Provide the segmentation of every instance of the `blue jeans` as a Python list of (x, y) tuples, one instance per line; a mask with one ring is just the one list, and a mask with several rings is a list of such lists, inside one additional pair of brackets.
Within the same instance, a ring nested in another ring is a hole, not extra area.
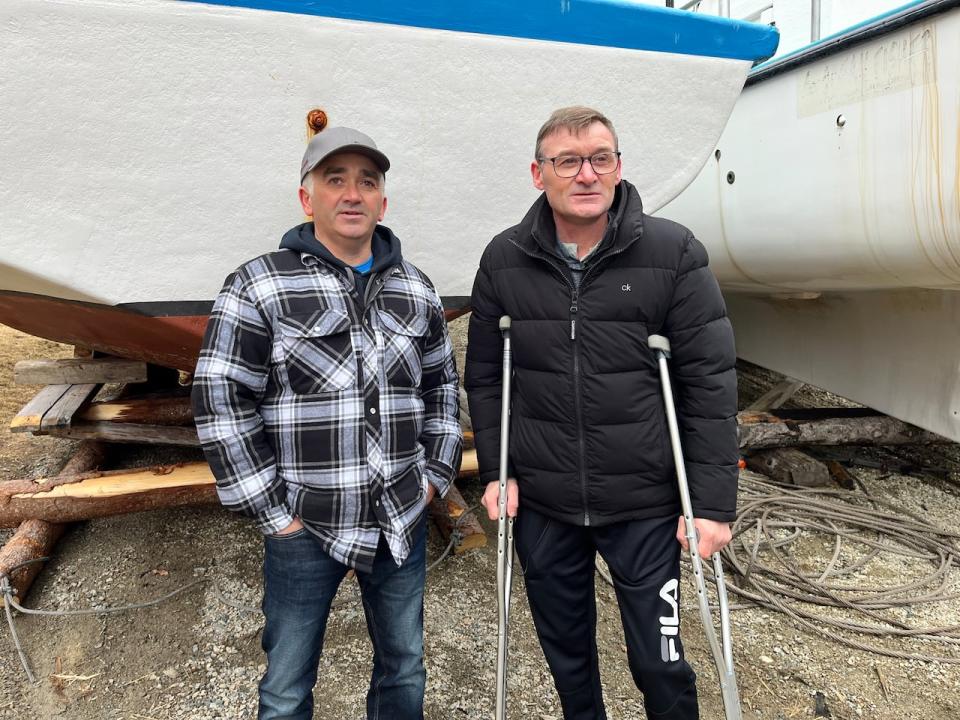
[[(340, 583), (349, 568), (331, 558), (313, 535), (303, 529), (288, 536), (265, 538), (263, 613), (267, 619), (261, 643), (267, 657), (267, 670), (259, 685), (259, 720), (310, 720), (313, 716), (313, 693), (329, 610)], [(410, 555), (399, 568), (382, 538), (371, 572), (357, 572), (367, 624), (374, 651), (374, 664), (367, 700), (367, 720), (422, 720), (425, 677), (423, 658), (423, 598), (425, 575), (426, 518), (417, 525)]]

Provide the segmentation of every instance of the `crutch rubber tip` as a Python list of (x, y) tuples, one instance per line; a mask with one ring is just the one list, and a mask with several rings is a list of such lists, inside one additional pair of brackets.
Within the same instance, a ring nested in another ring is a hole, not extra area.
[(670, 352), (670, 342), (666, 337), (659, 335), (650, 335), (648, 338), (648, 345), (653, 350), (659, 350), (669, 354)]
[(510, 330), (512, 321), (509, 315), (505, 315), (500, 318), (499, 323), (499, 328), (501, 331)]

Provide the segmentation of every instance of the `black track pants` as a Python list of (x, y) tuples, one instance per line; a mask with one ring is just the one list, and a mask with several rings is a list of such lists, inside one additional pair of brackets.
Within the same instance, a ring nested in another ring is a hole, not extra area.
[(698, 720), (695, 674), (685, 660), (679, 636), (679, 556), (681, 549), (676, 539), (677, 516), (630, 521), (599, 527), (582, 527), (559, 522), (523, 506), (515, 522), (515, 548), (524, 573), (528, 598), (540, 642), (554, 679), (566, 720), (605, 720), (597, 657), (594, 567), (596, 551), (607, 561), (618, 598), (632, 676), (643, 697), (649, 720)]

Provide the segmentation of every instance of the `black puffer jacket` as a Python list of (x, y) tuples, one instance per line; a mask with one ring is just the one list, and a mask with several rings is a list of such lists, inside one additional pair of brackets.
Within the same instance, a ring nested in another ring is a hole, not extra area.
[(647, 344), (648, 334), (664, 334), (672, 344), (671, 371), (695, 516), (726, 522), (735, 518), (738, 450), (737, 444), (735, 351), (731, 327), (704, 248), (686, 228), (668, 220), (644, 215), (637, 190), (624, 181), (618, 186), (605, 238), (587, 262), (578, 293), (568, 268), (556, 253), (553, 214), (543, 194), (520, 223), (495, 237), (483, 254), (473, 290), (465, 379), (483, 481), (495, 480), (498, 474), (502, 350), (499, 317), (511, 316), (514, 368), (510, 454), (511, 472), (519, 481), (521, 504), (558, 519), (580, 525), (600, 525), (630, 519), (679, 514), (680, 507), (655, 358)]

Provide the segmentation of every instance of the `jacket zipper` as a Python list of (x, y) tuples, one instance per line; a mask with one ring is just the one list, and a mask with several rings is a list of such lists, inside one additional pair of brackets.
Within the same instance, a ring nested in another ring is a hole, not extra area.
[[(579, 310), (579, 286), (572, 289), (570, 312), (571, 320), (571, 341), (573, 345), (574, 379), (574, 399), (578, 446), (578, 462), (583, 506), (584, 510), (584, 526), (590, 526), (590, 516), (587, 485), (587, 476), (585, 464), (585, 436), (583, 424), (580, 347), (576, 331), (576, 315)], [(581, 275), (581, 287), (583, 278)]]
[(584, 273), (578, 286), (569, 279), (563, 271), (548, 259), (541, 257), (529, 252), (512, 239), (512, 243), (525, 253), (531, 257), (545, 261), (548, 265), (557, 271), (570, 288), (571, 295), (570, 316), (570, 339), (573, 344), (573, 364), (574, 400), (578, 448), (578, 468), (584, 514), (583, 519), (585, 527), (591, 526), (587, 487), (587, 476), (585, 464), (585, 436), (583, 424), (580, 349), (580, 344), (577, 338), (576, 315), (579, 311), (579, 294), (587, 273)]

